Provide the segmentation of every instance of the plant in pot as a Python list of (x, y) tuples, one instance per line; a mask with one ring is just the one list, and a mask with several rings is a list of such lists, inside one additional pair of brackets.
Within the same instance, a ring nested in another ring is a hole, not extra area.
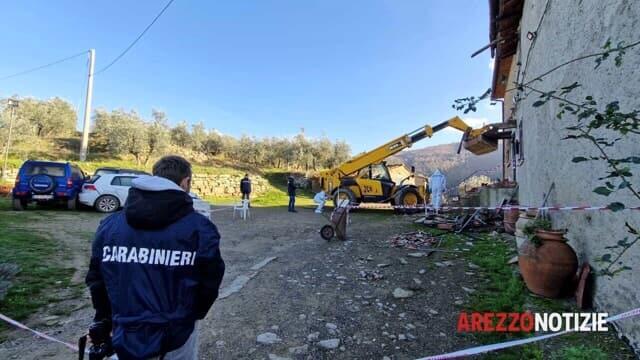
[(566, 231), (553, 229), (551, 221), (545, 216), (539, 217), (524, 227), (523, 231), (527, 236), (527, 240), (520, 248), (518, 261), (521, 273), (528, 289), (535, 294), (551, 298), (556, 298), (562, 295), (563, 291), (572, 281), (577, 270), (578, 262), (575, 252), (566, 242), (564, 235)]

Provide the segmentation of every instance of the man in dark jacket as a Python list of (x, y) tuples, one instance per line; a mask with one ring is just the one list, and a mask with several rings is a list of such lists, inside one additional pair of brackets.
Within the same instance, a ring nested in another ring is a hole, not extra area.
[(296, 188), (294, 179), (291, 175), (290, 177), (289, 175), (287, 183), (287, 187), (289, 198), (289, 202), (288, 211), (291, 212), (298, 212), (295, 210), (295, 206)]
[(159, 160), (153, 167), (153, 176), (144, 176), (134, 180), (124, 210), (110, 215), (101, 222), (93, 242), (90, 266), (86, 279), (96, 313), (94, 320), (107, 334), (112, 331), (114, 348), (120, 360), (141, 359), (162, 356), (166, 359), (197, 359), (197, 338), (196, 321), (204, 318), (217, 297), (225, 268), (219, 249), (220, 236), (216, 227), (208, 218), (194, 211), (190, 195), (191, 165), (179, 156), (167, 156)]
[(240, 189), (242, 196), (242, 200), (246, 200), (249, 201), (250, 199), (250, 194), (252, 190), (251, 185), (251, 181), (249, 178), (248, 174), (245, 174), (244, 178), (241, 180), (240, 185)]

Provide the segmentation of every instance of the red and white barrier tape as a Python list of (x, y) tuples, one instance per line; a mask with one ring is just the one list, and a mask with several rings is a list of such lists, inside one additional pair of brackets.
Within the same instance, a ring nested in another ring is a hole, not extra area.
[[(439, 210), (510, 210), (514, 209), (528, 211), (528, 210), (559, 211), (583, 211), (606, 210), (610, 210), (609, 206), (548, 206), (544, 207), (524, 206), (512, 206), (514, 205), (506, 206), (484, 207), (461, 207), (443, 206), (438, 208), (430, 206), (426, 206), (421, 205), (413, 206), (389, 205), (385, 204), (368, 204), (366, 205), (358, 205), (350, 206), (351, 209), (416, 209)], [(640, 210), (640, 206), (636, 207), (627, 207), (623, 210)]]
[[(479, 346), (444, 354), (430, 356), (418, 359), (416, 360), (435, 360), (452, 359), (467, 356), (476, 355), (484, 353), (508, 348), (527, 344), (562, 335), (574, 331), (572, 330), (565, 330), (559, 332), (523, 339), (515, 340), (494, 344)], [(640, 315), (640, 307), (614, 316), (613, 315), (604, 320), (608, 323), (611, 322)]]
[(6, 316), (0, 313), (0, 319), (8, 323), (17, 327), (28, 331), (41, 338), (57, 343), (61, 344), (77, 353), (79, 350), (77, 346), (63, 341), (55, 338), (36, 330), (34, 330), (21, 323)]

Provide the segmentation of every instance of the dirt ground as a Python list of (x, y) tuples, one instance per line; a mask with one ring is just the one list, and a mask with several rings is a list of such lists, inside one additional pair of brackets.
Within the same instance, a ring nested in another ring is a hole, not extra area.
[[(233, 219), (229, 210), (217, 211), (212, 215), (222, 234), (221, 251), (228, 267), (221, 291), (229, 296), (217, 301), (205, 320), (200, 323), (200, 358), (205, 359), (276, 359), (280, 357), (296, 359), (381, 359), (385, 356), (395, 359), (408, 359), (457, 349), (473, 343), (473, 339), (455, 334), (457, 308), (454, 302), (460, 303), (467, 296), (462, 287), (472, 288), (474, 279), (464, 274), (469, 270), (463, 261), (452, 260), (452, 266), (438, 267), (432, 264), (446, 255), (437, 254), (421, 258), (406, 256), (411, 251), (389, 247), (387, 239), (391, 235), (411, 229), (412, 217), (380, 212), (353, 213), (348, 241), (323, 241), (317, 231), (328, 220), (309, 209), (302, 209), (296, 214), (287, 213), (285, 208), (253, 208), (250, 220)], [(82, 282), (88, 262), (91, 236), (102, 216), (89, 212), (68, 212), (51, 210), (42, 220), (26, 225), (35, 231), (62, 241), (69, 251), (69, 255), (55, 261), (64, 261), (78, 269), (73, 281)], [(31, 317), (26, 324), (72, 344), (87, 328), (93, 316), (86, 289), (80, 298), (72, 298), (49, 306)], [(74, 355), (63, 346), (35, 338), (20, 329), (8, 332), (5, 342), (0, 344), (0, 359), (70, 359)], [(411, 298), (397, 299), (391, 294), (396, 287), (414, 290), (415, 294)], [(263, 344), (257, 341), (259, 334), (272, 333), (278, 337), (273, 344)], [(361, 271), (378, 271), (384, 279), (374, 280), (362, 278)], [(334, 349), (322, 348), (322, 340), (331, 340), (328, 345)]]

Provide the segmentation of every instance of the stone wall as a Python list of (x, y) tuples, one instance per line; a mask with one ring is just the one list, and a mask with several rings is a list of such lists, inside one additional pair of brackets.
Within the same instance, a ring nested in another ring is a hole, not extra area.
[(18, 173), (18, 169), (7, 168), (7, 172), (6, 177), (8, 180), (14, 181)]
[[(241, 196), (240, 189), (240, 182), (244, 175), (196, 175), (193, 176), (192, 183), (192, 191), (201, 197), (208, 196), (217, 196), (221, 197), (228, 196)], [(255, 176), (250, 176), (252, 183), (252, 195), (260, 195), (273, 188), (264, 177)]]
[[(553, 101), (539, 107), (531, 106), (539, 97), (533, 94), (518, 104), (514, 117), (522, 126), (524, 154), (524, 160), (517, 170), (520, 203), (526, 205), (540, 205), (551, 184), (555, 182), (555, 189), (550, 194), (548, 204), (571, 205), (606, 205), (616, 200), (630, 206), (640, 206), (640, 202), (625, 189), (606, 197), (592, 193), (595, 187), (604, 185), (597, 179), (605, 174), (606, 167), (602, 162), (572, 163), (574, 156), (598, 156), (597, 149), (584, 141), (562, 140), (575, 119), (568, 115), (562, 120), (557, 119), (558, 103)], [(640, 3), (636, 0), (586, 0), (582, 1), (552, 1), (537, 35), (535, 46), (531, 52), (524, 82), (566, 61), (599, 51), (609, 37), (614, 45), (623, 40), (628, 44), (637, 40), (640, 29)], [(615, 67), (613, 59), (609, 59), (594, 71), (595, 62), (593, 58), (573, 63), (536, 82), (535, 87), (544, 91), (554, 90), (577, 81), (582, 85), (568, 96), (578, 102), (591, 94), (600, 105), (619, 100), (621, 111), (627, 112), (638, 108), (640, 96), (640, 59), (638, 48), (627, 50), (620, 67)], [(597, 268), (601, 266), (596, 260), (610, 251), (604, 247), (615, 245), (618, 241), (631, 236), (625, 229), (625, 221), (640, 228), (640, 212), (624, 210), (619, 212), (601, 211), (551, 213), (554, 226), (568, 229), (568, 240), (582, 262), (588, 261), (591, 266)], [(624, 264), (632, 268), (613, 277), (596, 277), (595, 304), (599, 310), (614, 314), (638, 307), (640, 302), (640, 244), (635, 244), (621, 259)], [(532, 42), (526, 36), (528, 32), (535, 32), (548, 0), (531, 0), (525, 2), (520, 31), (520, 52), (513, 58), (521, 58), (523, 63)], [(640, 142), (637, 135), (629, 135), (622, 138), (611, 151), (615, 157), (640, 153)], [(622, 334), (629, 338), (636, 351), (640, 350), (640, 321), (629, 320), (616, 323)], [(637, 166), (632, 166), (633, 183), (638, 183), (640, 172)]]

